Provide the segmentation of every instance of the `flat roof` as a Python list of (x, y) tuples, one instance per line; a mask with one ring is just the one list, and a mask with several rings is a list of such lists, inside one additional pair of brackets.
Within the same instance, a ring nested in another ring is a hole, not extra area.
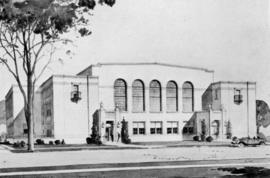
[(198, 70), (211, 73), (214, 73), (214, 70), (212, 70), (204, 68), (191, 66), (187, 66), (174, 64), (163, 63), (155, 62), (143, 62), (131, 63), (129, 62), (125, 63), (119, 62), (115, 62), (113, 63), (99, 63), (91, 65), (80, 72), (79, 71), (78, 75), (82, 73), (88, 69), (92, 67), (96, 67), (117, 65), (157, 65), (171, 67), (181, 68), (194, 70)]
[[(84, 76), (72, 75), (67, 75), (56, 74), (52, 75), (39, 86), (42, 87), (49, 81), (54, 77), (63, 78), (85, 78), (88, 76)], [(96, 76), (90, 76), (92, 77), (88, 77), (91, 78), (99, 78)]]
[(253, 81), (220, 81), (212, 83), (212, 85), (217, 84), (250, 84), (254, 85), (257, 83)]

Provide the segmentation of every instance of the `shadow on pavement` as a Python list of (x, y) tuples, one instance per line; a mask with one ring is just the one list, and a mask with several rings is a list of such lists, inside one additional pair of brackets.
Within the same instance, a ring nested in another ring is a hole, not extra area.
[(228, 175), (222, 176), (223, 178), (240, 177), (254, 178), (259, 177), (270, 177), (270, 169), (269, 169), (262, 167), (244, 167), (242, 168), (218, 168), (217, 170), (221, 171), (225, 171), (230, 173), (232, 175)]

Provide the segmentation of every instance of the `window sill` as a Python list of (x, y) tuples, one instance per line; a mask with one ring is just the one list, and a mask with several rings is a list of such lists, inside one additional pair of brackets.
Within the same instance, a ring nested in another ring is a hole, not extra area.
[(132, 134), (132, 136), (137, 137), (147, 136), (145, 135), (147, 134)]
[(196, 111), (187, 111), (189, 112), (185, 111), (183, 111), (181, 112), (187, 114), (194, 113)]
[(146, 113), (146, 111), (132, 111), (132, 113)]
[(129, 113), (129, 111), (123, 111), (119, 110), (120, 113)]
[(166, 113), (179, 113), (179, 111), (166, 111)]

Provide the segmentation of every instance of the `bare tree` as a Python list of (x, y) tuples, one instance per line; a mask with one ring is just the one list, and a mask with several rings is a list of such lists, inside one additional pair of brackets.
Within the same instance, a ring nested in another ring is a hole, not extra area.
[[(61, 42), (66, 43), (71, 41), (63, 36), (72, 29), (78, 32), (82, 37), (91, 34), (88, 28), (89, 18), (87, 18), (96, 5), (96, 0), (0, 0), (0, 61), (15, 79), (18, 85), (24, 101), (24, 112), (28, 129), (28, 151), (34, 151), (33, 114), (33, 102), (36, 82), (46, 69), (51, 61), (53, 53), (55, 50), (55, 43)], [(99, 0), (98, 4), (106, 4), (110, 6), (114, 4), (115, 0)], [(23, 79), (26, 77), (26, 88), (23, 87)], [(47, 54), (43, 54), (45, 50)]]

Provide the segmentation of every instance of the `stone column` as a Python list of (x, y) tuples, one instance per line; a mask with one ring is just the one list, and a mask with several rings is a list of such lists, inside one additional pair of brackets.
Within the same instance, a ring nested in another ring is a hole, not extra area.
[(113, 128), (113, 135), (114, 139), (113, 142), (117, 142), (118, 134), (117, 132), (119, 131), (119, 128), (121, 124), (120, 121), (121, 123), (120, 119), (121, 121), (120, 117), (121, 117), (119, 108), (117, 107), (119, 106), (116, 106), (115, 111), (115, 116)]
[(102, 142), (106, 141), (106, 137), (105, 139), (106, 135), (105, 130), (106, 126), (106, 122), (105, 115), (106, 115), (105, 110), (103, 106), (103, 105), (102, 101), (100, 104), (99, 115), (99, 132), (101, 139)]

